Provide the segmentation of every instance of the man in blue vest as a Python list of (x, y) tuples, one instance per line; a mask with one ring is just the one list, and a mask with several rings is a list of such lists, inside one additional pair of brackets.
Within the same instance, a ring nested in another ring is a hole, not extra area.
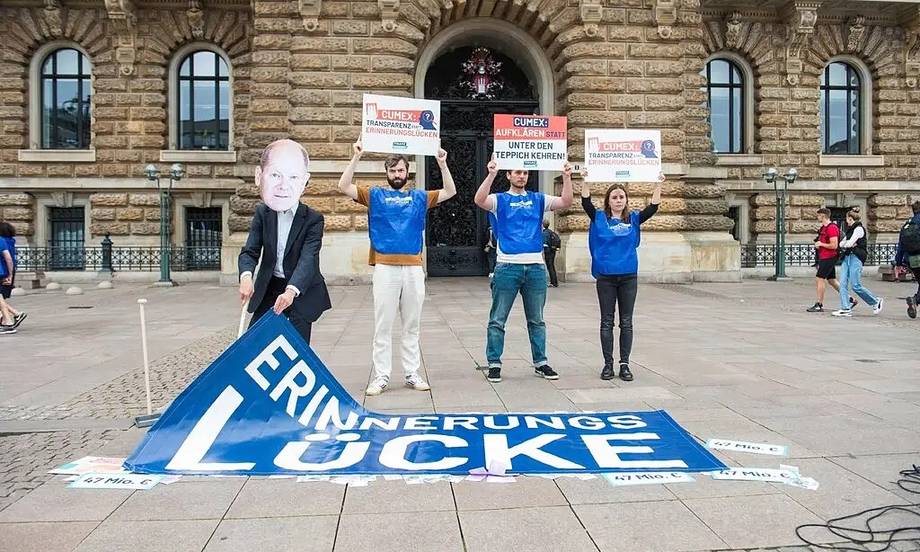
[(562, 175), (563, 184), (561, 197), (526, 190), (529, 173), (525, 170), (511, 170), (506, 173), (511, 188), (505, 193), (489, 194), (491, 186), (497, 174), (497, 165), (494, 156), (488, 165), (488, 174), (473, 197), (476, 205), (488, 212), (497, 240), (497, 259), (492, 284), (492, 302), (487, 333), (488, 380), (493, 383), (501, 382), (501, 358), (504, 348), (505, 324), (518, 292), (522, 297), (530, 342), (535, 375), (550, 380), (558, 379), (558, 375), (549, 365), (546, 358), (546, 332), (543, 312), (547, 291), (547, 275), (543, 254), (542, 220), (545, 212), (569, 208), (573, 200), (570, 164), (566, 163)]
[(443, 186), (441, 190), (424, 191), (407, 188), (409, 166), (408, 159), (401, 155), (390, 155), (384, 162), (388, 186), (384, 187), (355, 186), (352, 182), (355, 170), (364, 150), (360, 139), (353, 145), (354, 155), (339, 181), (340, 191), (368, 208), (368, 225), (370, 241), (369, 262), (374, 268), (372, 279), (375, 317), (375, 330), (373, 344), (373, 362), (374, 376), (366, 391), (367, 396), (380, 395), (388, 386), (391, 370), (392, 345), (391, 332), (398, 311), (402, 320), (402, 361), (407, 387), (426, 392), (430, 387), (419, 374), (420, 364), (419, 334), (425, 287), (422, 254), (424, 233), (428, 209), (453, 197), (456, 193), (455, 185), (447, 164), (447, 151), (439, 149), (436, 157), (441, 173)]

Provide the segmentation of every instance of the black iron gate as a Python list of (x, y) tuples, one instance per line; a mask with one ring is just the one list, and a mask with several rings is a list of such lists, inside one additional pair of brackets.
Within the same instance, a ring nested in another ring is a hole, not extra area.
[(220, 262), (222, 239), (222, 208), (201, 208), (187, 207), (186, 212), (186, 270), (215, 270), (220, 269)]
[(48, 266), (50, 270), (84, 270), (85, 220), (85, 211), (83, 207), (50, 207), (50, 233)]
[[(484, 247), (488, 240), (488, 214), (474, 204), (473, 199), (476, 191), (486, 175), (493, 144), (492, 135), (493, 115), (497, 113), (533, 113), (538, 109), (535, 102), (457, 100), (441, 100), (441, 146), (448, 151), (448, 161), (457, 189), (456, 197), (429, 211), (427, 227), (427, 244), (428, 274), (432, 276), (482, 276), (488, 274), (488, 264)], [(433, 157), (426, 157), (426, 180), (428, 189), (440, 189), (442, 185), (440, 171)], [(509, 187), (504, 171), (500, 171), (493, 184), (491, 192), (506, 191)], [(531, 170), (527, 189), (538, 190), (538, 172)]]

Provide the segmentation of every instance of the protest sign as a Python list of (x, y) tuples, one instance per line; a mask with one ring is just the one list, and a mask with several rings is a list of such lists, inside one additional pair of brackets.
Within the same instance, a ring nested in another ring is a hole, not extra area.
[(436, 155), (440, 142), (439, 132), (440, 126), (440, 101), (368, 94), (363, 95), (362, 144), (365, 151), (371, 152)]
[(567, 159), (567, 117), (553, 116), (495, 114), (493, 125), (494, 151), (498, 169), (505, 170), (521, 169), (530, 170), (561, 170)]
[(580, 413), (409, 414), (376, 413), (363, 408), (344, 389), (284, 316), (268, 313), (255, 324), (175, 399), (124, 464), (135, 473), (277, 475), (491, 474), (501, 465), (502, 475), (619, 472), (690, 472), (722, 470), (726, 467), (663, 411)]
[(588, 172), (587, 182), (656, 182), (661, 171), (661, 136), (659, 130), (625, 129), (586, 129), (585, 134), (585, 166)]

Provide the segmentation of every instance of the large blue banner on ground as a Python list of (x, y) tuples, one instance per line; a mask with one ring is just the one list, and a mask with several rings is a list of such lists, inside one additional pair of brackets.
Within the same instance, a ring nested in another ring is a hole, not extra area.
[(124, 464), (127, 469), (140, 473), (265, 475), (274, 474), (466, 474), (473, 470), (503, 468), (509, 474), (546, 474), (649, 471), (688, 472), (721, 470), (725, 467), (664, 412), (448, 414), (393, 415), (367, 411), (347, 393), (285, 317), (268, 314), (241, 337), (176, 398)]

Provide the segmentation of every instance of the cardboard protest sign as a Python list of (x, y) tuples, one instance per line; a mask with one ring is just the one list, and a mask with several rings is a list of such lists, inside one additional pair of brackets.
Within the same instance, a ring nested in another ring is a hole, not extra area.
[(440, 142), (439, 132), (440, 126), (440, 101), (368, 94), (363, 94), (362, 139), (364, 150), (371, 152), (436, 155)]
[(661, 134), (659, 130), (628, 129), (586, 129), (585, 134), (585, 165), (588, 172), (586, 181), (593, 182), (656, 182), (661, 171)]
[(494, 150), (498, 169), (509, 170), (517, 169), (536, 170), (561, 170), (567, 159), (567, 117), (557, 116), (495, 114), (493, 126)]
[(135, 473), (276, 475), (492, 474), (501, 467), (501, 475), (619, 472), (692, 472), (722, 470), (726, 467), (663, 411), (582, 413), (400, 414), (369, 412), (349, 395), (285, 317), (267, 313), (176, 398), (124, 464)]

